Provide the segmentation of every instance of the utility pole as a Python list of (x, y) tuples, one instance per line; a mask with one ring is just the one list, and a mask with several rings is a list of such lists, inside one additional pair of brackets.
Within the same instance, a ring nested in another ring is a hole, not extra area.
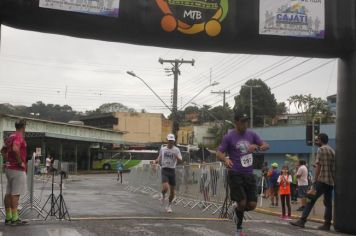
[(178, 90), (178, 76), (180, 75), (180, 71), (179, 68), (181, 65), (186, 63), (192, 65), (193, 67), (195, 62), (194, 59), (193, 59), (189, 61), (181, 59), (182, 60), (177, 59), (173, 60), (167, 60), (160, 58), (159, 59), (159, 63), (163, 64), (165, 63), (169, 63), (173, 66), (172, 70), (174, 77), (173, 99), (172, 116), (173, 125), (172, 126), (172, 132), (175, 136), (177, 140), (177, 133), (179, 129), (179, 124), (177, 110)]
[(226, 94), (230, 94), (230, 91), (222, 90), (224, 91), (211, 91), (212, 94), (220, 94), (218, 95), (222, 94), (223, 96), (223, 108), (225, 112), (226, 102)]
[(244, 85), (243, 86), (250, 88), (250, 127), (252, 130), (253, 126), (253, 88), (258, 88), (262, 86), (256, 85), (254, 86)]

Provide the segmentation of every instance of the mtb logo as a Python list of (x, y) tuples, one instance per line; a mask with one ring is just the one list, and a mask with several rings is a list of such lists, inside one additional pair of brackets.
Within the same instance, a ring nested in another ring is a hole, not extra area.
[(221, 31), (221, 23), (227, 15), (228, 11), (228, 0), (155, 0), (161, 10), (165, 14), (161, 21), (161, 26), (165, 32), (172, 32), (177, 30), (183, 33), (193, 35), (205, 31), (207, 35), (213, 37), (219, 35)]

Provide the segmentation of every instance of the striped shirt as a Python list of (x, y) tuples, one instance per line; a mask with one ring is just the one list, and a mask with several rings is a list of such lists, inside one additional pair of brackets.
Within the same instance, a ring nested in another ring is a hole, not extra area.
[(328, 145), (323, 145), (318, 149), (316, 159), (316, 164), (321, 166), (320, 167), (320, 173), (318, 177), (318, 181), (329, 185), (334, 186), (335, 178), (335, 151)]

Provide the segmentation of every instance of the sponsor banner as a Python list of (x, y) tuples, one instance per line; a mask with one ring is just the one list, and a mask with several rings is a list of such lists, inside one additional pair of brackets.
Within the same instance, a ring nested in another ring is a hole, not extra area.
[(325, 0), (260, 0), (260, 6), (259, 33), (265, 35), (295, 36), (296, 37), (310, 37), (323, 39), (325, 35)]
[(204, 32), (210, 37), (214, 37), (219, 35), (222, 29), (222, 23), (228, 14), (229, 8), (229, 0), (155, 0), (158, 6), (164, 14), (164, 15), (161, 21), (161, 26), (164, 31), (169, 32), (173, 32), (178, 31), (184, 34), (188, 34), (192, 35)]
[(39, 7), (46, 8), (67, 11), (78, 12), (83, 13), (97, 15), (112, 17), (118, 17), (119, 13), (119, 8), (120, 0), (39, 0)]

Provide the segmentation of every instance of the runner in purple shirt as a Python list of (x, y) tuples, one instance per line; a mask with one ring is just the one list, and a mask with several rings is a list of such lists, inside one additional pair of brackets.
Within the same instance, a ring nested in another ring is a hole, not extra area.
[(236, 236), (243, 236), (244, 234), (242, 230), (242, 223), (244, 216), (244, 211), (250, 211), (255, 209), (257, 204), (257, 193), (256, 180), (253, 174), (253, 152), (268, 150), (269, 146), (266, 142), (262, 141), (260, 137), (251, 130), (247, 130), (247, 126), (249, 119), (247, 115), (236, 111), (234, 118), (235, 120), (235, 130), (232, 131), (225, 135), (219, 148), (217, 154), (218, 158), (223, 162), (228, 169), (228, 176), (231, 200), (236, 202), (238, 206), (235, 210), (237, 218), (237, 229)]

